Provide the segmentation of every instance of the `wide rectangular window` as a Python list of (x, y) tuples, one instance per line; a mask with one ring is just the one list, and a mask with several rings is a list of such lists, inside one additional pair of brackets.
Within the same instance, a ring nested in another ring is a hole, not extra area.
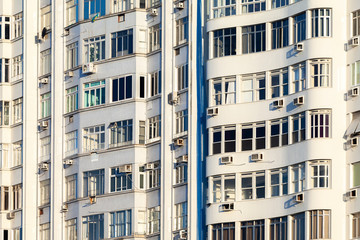
[(355, 162), (357, 163), (353, 163), (352, 166), (353, 179), (352, 180), (352, 187), (356, 187), (360, 186), (360, 162)]
[(241, 175), (241, 184), (242, 200), (250, 199), (254, 199), (265, 198), (265, 174), (264, 170), (259, 172), (247, 173)]
[(311, 211), (310, 212), (310, 239), (330, 239), (330, 210), (313, 210)]
[(150, 97), (155, 96), (161, 93), (161, 71), (157, 71), (150, 74)]
[(127, 11), (134, 8), (134, 0), (114, 0), (113, 3), (113, 13), (117, 13)]
[(271, 195), (272, 197), (277, 196), (287, 195), (288, 193), (288, 169), (286, 168), (282, 168), (280, 169), (271, 170), (270, 172), (271, 184)]
[(133, 119), (128, 119), (130, 120), (126, 120), (110, 123), (109, 129), (110, 131), (110, 147), (116, 147), (128, 144), (132, 144), (131, 143), (133, 139)]
[(78, 42), (77, 42), (70, 44), (66, 46), (67, 56), (67, 69), (71, 69), (76, 67), (77, 65), (78, 67)]
[(70, 156), (74, 154), (78, 153), (78, 141), (77, 136), (78, 138), (78, 134), (77, 130), (70, 132), (65, 134), (65, 156)]
[(213, 56), (214, 58), (233, 55), (236, 55), (236, 28), (226, 28), (228, 29), (223, 29), (217, 30), (213, 32), (214, 37), (213, 40)]
[(178, 45), (184, 43), (188, 41), (189, 28), (188, 27), (188, 17), (185, 17), (178, 20), (176, 20), (176, 45)]
[(99, 169), (101, 170), (96, 170), (85, 172), (83, 174), (83, 197), (91, 196), (95, 196), (104, 194), (105, 183), (104, 178), (104, 169)]
[(296, 65), (295, 64), (292, 68), (293, 74), (293, 89), (295, 93), (298, 92), (302, 91), (306, 89), (306, 64), (304, 63), (300, 63)]
[(111, 34), (111, 46), (112, 58), (117, 57), (128, 55), (133, 53), (133, 29), (127, 29), (129, 30), (125, 30), (117, 32)]
[(329, 110), (314, 110), (310, 112), (311, 124), (311, 138), (329, 138), (330, 136), (330, 121), (331, 111)]
[(51, 72), (51, 50), (49, 49), (46, 50), (41, 52), (40, 55), (40, 65), (41, 69), (40, 74), (43, 75), (50, 74)]
[(302, 163), (298, 164), (291, 166), (292, 176), (292, 189), (294, 193), (301, 192), (304, 190), (305, 184), (305, 163)]
[(8, 59), (3, 58), (1, 59), (0, 60), (0, 83), (8, 83), (10, 79), (10, 60)]
[(246, 75), (242, 76), (241, 97), (241, 102), (250, 102), (254, 101), (265, 100), (266, 98), (266, 84), (265, 73), (260, 73), (256, 74)]
[(213, 18), (217, 18), (227, 16), (236, 15), (236, 0), (230, 0), (226, 1), (220, 0), (213, 0), (213, 9), (212, 7), (213, 13)]
[(66, 220), (65, 223), (65, 239), (68, 240), (77, 240), (77, 220), (75, 217), (74, 219)]
[(39, 229), (40, 240), (50, 240), (50, 223), (46, 223), (44, 224), (40, 224)]
[(188, 88), (188, 77), (189, 79), (188, 72), (188, 64), (185, 64), (176, 68), (177, 76), (177, 86), (178, 90), (180, 90)]
[(78, 87), (77, 86), (67, 89), (66, 90), (66, 113), (68, 113), (74, 111), (78, 109)]
[(18, 99), (13, 100), (13, 109), (12, 107), (13, 113), (13, 122), (14, 124), (22, 122), (22, 110), (23, 104), (22, 100), (23, 100), (22, 98), (18, 98)]
[(235, 189), (236, 191), (235, 184), (235, 175), (224, 175), (220, 176), (217, 176), (212, 178), (212, 182), (213, 188), (212, 192), (213, 196), (213, 202), (231, 202), (235, 201)]
[(125, 99), (129, 99), (132, 98), (132, 76), (128, 76), (124, 77), (121, 77), (113, 79), (112, 80), (112, 102), (120, 101)]
[(161, 25), (159, 24), (156, 25), (149, 28), (149, 52), (152, 52), (161, 48)]
[(300, 214), (293, 215), (291, 225), (292, 223), (292, 240), (305, 240), (305, 213), (298, 213)]
[(236, 80), (234, 76), (232, 77), (227, 77), (219, 79), (214, 79), (213, 82), (213, 88), (212, 92), (213, 100), (213, 105), (230, 104), (234, 104), (236, 101)]
[(84, 40), (85, 60), (86, 63), (98, 61), (105, 59), (105, 35), (101, 35), (103, 36), (99, 36), (87, 39)]
[(68, 201), (72, 200), (77, 199), (77, 174), (73, 174), (73, 175), (68, 176), (65, 178), (66, 192), (66, 200)]
[(312, 37), (330, 37), (331, 35), (331, 27), (332, 29), (331, 22), (331, 10), (329, 9), (313, 9), (312, 12)]
[(148, 119), (149, 131), (149, 139), (160, 137), (161, 133), (161, 117), (160, 115)]
[(257, 123), (251, 124), (246, 124), (242, 126), (242, 151), (252, 150), (265, 149), (266, 142), (265, 133), (266, 133), (265, 128), (265, 122), (261, 122)]
[(114, 237), (129, 236), (132, 234), (132, 225), (131, 223), (132, 219), (131, 214), (131, 210), (124, 210), (122, 211), (114, 212), (110, 213), (110, 226), (109, 224), (110, 230), (110, 237)]
[[(360, 83), (360, 61), (357, 61), (351, 64), (351, 84), (352, 86), (359, 85)], [(359, 18), (360, 20), (360, 15)]]
[(245, 54), (264, 51), (266, 50), (266, 31), (265, 24), (257, 24), (259, 25), (255, 25), (242, 27), (242, 53)]
[(358, 10), (352, 13), (352, 26), (353, 24), (352, 32), (352, 36), (356, 36), (360, 35), (360, 10)]
[(92, 19), (96, 16), (101, 17), (99, 16), (104, 16), (106, 13), (106, 1), (104, 0), (84, 0), (84, 19)]
[(212, 239), (210, 240), (223, 240), (227, 239), (230, 240), (234, 240), (235, 238), (235, 223), (231, 222), (233, 223), (223, 223), (211, 225), (212, 229)]
[(183, 133), (183, 132), (187, 132), (188, 128), (188, 109), (176, 112), (176, 134)]
[(360, 212), (357, 213), (353, 214), (352, 215), (352, 235), (351, 235), (353, 239), (360, 238)]
[(294, 43), (300, 42), (306, 39), (306, 13), (304, 12), (294, 17), (293, 24)]
[(313, 161), (310, 163), (311, 173), (311, 187), (314, 188), (328, 188), (329, 186), (329, 176), (330, 172), (329, 168), (330, 168), (328, 160), (319, 160), (317, 161)]
[(264, 225), (264, 220), (254, 220), (256, 221), (251, 221), (241, 222), (241, 240), (264, 240), (265, 238)]
[(287, 68), (283, 68), (285, 69), (282, 69), (274, 71), (271, 72), (271, 97), (274, 98), (288, 95), (289, 91), (288, 76), (288, 72)]
[(156, 206), (158, 207), (149, 208), (148, 211), (148, 218), (149, 234), (151, 234), (156, 233), (160, 231), (160, 206)]
[(12, 61), (12, 77), (15, 77), (21, 75), (23, 72), (23, 56), (21, 55), (18, 56), (13, 58)]
[(51, 93), (49, 92), (50, 93), (46, 93), (42, 95), (41, 96), (41, 118), (49, 117), (51, 114)]
[(255, 0), (257, 1), (249, 0), (242, 0), (241, 3), (242, 14), (243, 13), (250, 13), (254, 12), (265, 11), (266, 9), (266, 0)]
[(310, 63), (311, 67), (310, 77), (311, 75), (310, 83), (311, 87), (330, 87), (331, 85), (331, 60), (329, 59), (320, 59), (316, 60), (312, 60)]
[(83, 148), (84, 152), (87, 152), (95, 150), (104, 149), (105, 147), (105, 125), (97, 125), (99, 126), (88, 127), (83, 129)]
[(179, 230), (187, 228), (187, 219), (188, 215), (187, 210), (187, 202), (182, 202), (184, 203), (175, 204), (175, 230)]
[(288, 130), (289, 132), (288, 119), (286, 118), (282, 118), (284, 119), (272, 120), (271, 123), (271, 136), (270, 141), (271, 147), (276, 147), (288, 145)]
[(110, 187), (111, 192), (117, 192), (121, 191), (130, 190), (132, 189), (132, 173), (126, 172), (122, 172), (120, 167), (115, 167), (117, 168), (111, 168), (110, 183), (111, 181), (111, 189)]
[(292, 117), (292, 124), (293, 128), (292, 133), (292, 143), (296, 143), (299, 142), (304, 141), (306, 137), (305, 132), (306, 127), (305, 122), (305, 114), (303, 113), (299, 113), (301, 114), (297, 114)]
[(3, 39), (10, 40), (10, 17), (2, 16), (0, 16), (0, 39)]
[(23, 13), (19, 13), (15, 15), (14, 16), (13, 29), (14, 33), (14, 37), (15, 39), (21, 37), (23, 34)]
[(104, 238), (104, 214), (98, 214), (96, 215), (86, 216), (82, 218), (82, 239), (85, 240), (99, 240)]
[(78, 0), (67, 0), (66, 5), (66, 24), (67, 26), (75, 23), (78, 22)]
[(88, 107), (95, 106), (103, 104), (105, 104), (106, 97), (105, 96), (105, 80), (100, 80), (102, 81), (98, 81), (84, 84), (84, 107)]
[(285, 20), (280, 20), (272, 23), (272, 49), (282, 48), (288, 46), (289, 44), (289, 23), (288, 19), (283, 19)]
[(289, 0), (272, 0), (272, 3), (271, 8), (277, 8), (289, 5)]
[(48, 178), (47, 180), (41, 181), (40, 184), (40, 205), (45, 205), (50, 203), (50, 181)]

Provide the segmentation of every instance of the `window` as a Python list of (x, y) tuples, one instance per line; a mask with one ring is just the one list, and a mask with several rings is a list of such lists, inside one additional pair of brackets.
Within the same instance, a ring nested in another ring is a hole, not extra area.
[(311, 186), (314, 188), (328, 188), (329, 186), (329, 161), (327, 160), (321, 160), (317, 161), (313, 161), (310, 163), (311, 171)]
[(77, 65), (78, 67), (78, 42), (77, 42), (70, 44), (66, 46), (67, 56), (67, 69), (71, 69), (76, 67)]
[(50, 203), (50, 179), (46, 179), (48, 180), (41, 181), (40, 184), (40, 205), (45, 205)]
[(287, 238), (287, 217), (278, 217), (280, 218), (276, 218), (270, 219), (270, 239), (273, 240), (286, 240)]
[(22, 36), (23, 34), (23, 13), (19, 13), (15, 15), (14, 16), (13, 28), (14, 34), (14, 38), (17, 38)]
[(15, 228), (17, 229), (13, 229), (13, 237), (14, 239), (12, 240), (20, 240), (21, 239), (20, 236), (21, 231), (22, 233), (22, 228)]
[(295, 143), (305, 140), (305, 127), (306, 129), (305, 122), (305, 117), (304, 113), (299, 113), (301, 114), (297, 114), (292, 117), (292, 123), (293, 127), (292, 134), (292, 142)]
[(133, 0), (114, 0), (113, 5), (113, 13), (121, 12), (126, 11), (127, 11), (134, 8), (134, 5)]
[(22, 55), (20, 55), (18, 56), (13, 58), (12, 61), (12, 66), (13, 70), (12, 77), (15, 77), (21, 75), (23, 72), (23, 59)]
[(139, 144), (145, 144), (146, 135), (144, 134), (146, 134), (145, 125), (145, 121), (139, 121)]
[(13, 197), (12, 195), (13, 205), (12, 203), (13, 207), (14, 210), (19, 209), (21, 209), (22, 205), (22, 186), (22, 185), (20, 184), (12, 186), (12, 191)]
[(148, 119), (149, 129), (149, 139), (151, 139), (155, 138), (160, 137), (161, 133), (161, 116), (159, 115)]
[(8, 59), (3, 58), (1, 59), (0, 60), (0, 83), (8, 83), (10, 78), (10, 60)]
[(67, 89), (66, 90), (66, 113), (68, 113), (74, 111), (78, 109), (78, 87), (77, 86)]
[(160, 175), (161, 171), (160, 170), (160, 166), (158, 162), (157, 163), (153, 163), (154, 165), (153, 169), (151, 169), (147, 170), (148, 182), (148, 189), (155, 188), (160, 186)]
[(67, 26), (75, 23), (78, 22), (78, 0), (67, 0), (66, 5), (66, 24)]
[(213, 52), (213, 56), (214, 58), (233, 55), (236, 55), (236, 28), (226, 28), (228, 29), (223, 29), (217, 30), (213, 32), (214, 37), (213, 40), (213, 48), (214, 46)]
[(235, 195), (236, 191), (235, 184), (235, 175), (223, 175), (221, 176), (217, 176), (212, 178), (213, 190), (213, 202), (231, 202), (235, 201)]
[(188, 168), (187, 164), (182, 163), (182, 164), (177, 163), (175, 169), (176, 174), (175, 177), (175, 184), (179, 184), (187, 182)]
[(107, 13), (105, 13), (106, 9), (106, 1), (104, 0), (84, 0), (84, 18), (85, 20), (88, 19), (95, 17), (97, 15), (98, 17), (103, 16)]
[(293, 66), (292, 70), (293, 72), (293, 89), (295, 93), (306, 89), (306, 67), (305, 63), (300, 63), (298, 64)]
[(184, 43), (188, 41), (188, 30), (189, 32), (188, 25), (188, 17), (185, 17), (178, 20), (176, 20), (176, 45), (178, 45)]
[(257, 172), (242, 174), (241, 179), (242, 198), (243, 200), (250, 199), (254, 199), (265, 198), (265, 172), (263, 171), (259, 171), (261, 172)]
[(187, 228), (187, 215), (188, 217), (187, 210), (187, 202), (182, 202), (184, 203), (175, 204), (175, 230), (178, 230)]
[(41, 29), (47, 28), (45, 29), (50, 30), (51, 28), (51, 5), (49, 5), (41, 9)]
[(289, 5), (289, 0), (272, 0), (272, 8), (277, 8)]
[(231, 76), (233, 77), (227, 77), (219, 79), (214, 79), (213, 84), (213, 91), (212, 93), (213, 97), (213, 105), (229, 104), (233, 104), (236, 103), (236, 81), (235, 76)]
[(125, 99), (129, 99), (132, 98), (132, 76), (125, 76), (127, 77), (122, 77), (116, 78), (112, 80), (112, 102), (120, 101)]
[(352, 171), (353, 175), (352, 184), (353, 187), (357, 187), (360, 186), (360, 162), (357, 162), (352, 164)]
[(50, 223), (46, 223), (44, 224), (40, 224), (39, 232), (40, 238), (40, 240), (50, 240)]
[(242, 93), (241, 91), (242, 102), (250, 102), (254, 101), (265, 100), (266, 98), (266, 86), (265, 73), (257, 73), (259, 74), (246, 75), (242, 76), (242, 87), (241, 85)]
[(153, 7), (161, 4), (161, 0), (148, 0), (148, 7)]
[(279, 169), (272, 170), (270, 171), (271, 185), (271, 195), (272, 197), (277, 196), (287, 195), (288, 193), (288, 172), (287, 168), (281, 168)]
[(305, 163), (299, 163), (301, 164), (294, 165), (291, 167), (292, 175), (292, 188), (294, 193), (301, 192), (304, 190), (305, 184), (304, 186), (305, 180)]
[[(360, 61), (358, 61), (356, 62), (351, 64), (351, 84), (352, 86), (359, 85), (360, 83)], [(359, 25), (360, 23), (360, 16), (359, 17)], [(360, 10), (359, 9), (359, 13), (360, 15)], [(360, 36), (360, 33), (359, 34)]]
[(74, 154), (78, 153), (78, 142), (77, 137), (78, 139), (78, 134), (77, 130), (70, 132), (65, 134), (65, 154), (66, 156), (70, 156)]
[(77, 174), (72, 174), (74, 175), (67, 176), (65, 180), (66, 188), (66, 201), (68, 201), (72, 200), (77, 199)]
[(11, 167), (9, 161), (9, 149), (8, 144), (0, 144), (0, 151), (1, 163), (1, 167), (2, 169), (6, 168), (4, 169)]
[(306, 14), (305, 12), (303, 13), (298, 15), (294, 17), (293, 25), (294, 39), (294, 43), (296, 43), (302, 41), (306, 39)]
[(331, 85), (330, 71), (331, 65), (331, 60), (329, 59), (319, 59), (317, 60), (313, 60), (310, 62), (311, 66), (311, 87), (330, 87)]
[(10, 40), (10, 17), (0, 16), (0, 39), (3, 39)]
[(51, 149), (51, 141), (50, 136), (46, 136), (48, 137), (41, 138), (40, 141), (40, 159), (41, 161), (45, 161), (50, 159)]
[(98, 81), (84, 84), (84, 107), (98, 106), (99, 105), (105, 104), (106, 97), (105, 96), (105, 80), (100, 80), (102, 81)]
[(131, 214), (131, 210), (125, 210), (121, 211), (115, 212), (110, 213), (110, 237), (113, 237), (130, 236), (132, 232), (131, 220), (132, 222)]
[(156, 206), (158, 207), (149, 208), (148, 211), (148, 212), (149, 234), (151, 234), (156, 233), (160, 231), (160, 206)]
[(101, 195), (104, 194), (104, 169), (99, 169), (101, 170), (96, 170), (85, 172), (83, 174), (83, 183), (84, 189), (83, 195), (84, 197), (91, 196)]
[(151, 98), (153, 96), (155, 96), (161, 93), (161, 71), (157, 71), (150, 74), (150, 90), (151, 90), (150, 94)]
[(122, 172), (120, 167), (115, 167), (117, 168), (111, 168), (111, 175), (110, 177), (111, 187), (110, 191), (113, 192), (117, 192), (121, 191), (130, 190), (132, 189), (132, 173), (124, 172)]
[(92, 38), (86, 39), (84, 40), (85, 56), (85, 61), (86, 63), (98, 61), (105, 59), (105, 35), (101, 35), (103, 36), (99, 36)]
[(288, 130), (289, 132), (288, 119), (286, 118), (281, 118), (283, 119), (273, 120), (271, 122), (271, 136), (270, 141), (271, 147), (276, 147), (288, 145)]
[(234, 240), (235, 238), (235, 223), (231, 222), (233, 223), (223, 223), (211, 225), (212, 227), (212, 239), (210, 240), (225, 240), (223, 239)]
[(352, 36), (356, 36), (360, 35), (360, 10), (358, 10), (352, 13), (352, 22), (353, 20), (352, 25), (353, 25)]
[(13, 143), (13, 167), (17, 166), (22, 165), (22, 143), (21, 141), (19, 142)]
[(65, 228), (66, 240), (77, 240), (77, 219), (75, 218), (73, 219), (72, 219), (65, 221)]
[[(236, 150), (236, 131), (235, 126), (227, 126), (223, 128), (214, 128), (213, 131), (212, 148), (213, 154), (221, 153), (225, 152), (235, 152)], [(224, 138), (221, 137), (224, 136)]]
[(314, 110), (310, 112), (311, 124), (311, 138), (329, 138), (330, 136), (330, 117), (331, 111), (329, 110)]
[(264, 220), (254, 220), (256, 221), (251, 221), (241, 222), (241, 240), (263, 240), (265, 239), (264, 224)]
[(272, 23), (272, 49), (276, 49), (285, 47), (289, 45), (289, 26), (288, 19), (283, 19), (285, 20), (280, 20)]
[(227, 16), (236, 15), (236, 0), (230, 0), (226, 1), (218, 0), (213, 0), (213, 18), (217, 18)]
[(18, 98), (13, 101), (13, 124), (22, 122), (22, 98)]
[(51, 93), (49, 92), (50, 93), (46, 93), (42, 95), (41, 96), (41, 118), (45, 118), (50, 116), (51, 114)]
[(352, 214), (352, 238), (359, 238), (360, 236), (360, 213), (354, 213), (356, 214)]
[(242, 53), (245, 54), (264, 51), (266, 50), (266, 35), (265, 24), (257, 24), (259, 25), (254, 25), (250, 26), (242, 27)]
[(288, 72), (287, 68), (286, 68), (275, 71), (272, 71), (271, 74), (271, 97), (274, 98), (288, 95), (289, 90), (288, 79)]
[(176, 134), (178, 134), (182, 133), (187, 132), (188, 128), (188, 109), (176, 112)]
[(104, 237), (104, 214), (98, 214), (96, 215), (86, 216), (82, 218), (82, 227), (83, 231), (82, 235), (82, 239), (96, 240), (103, 239)]
[(3, 126), (8, 126), (9, 124), (10, 119), (9, 114), (10, 109), (9, 102), (7, 101), (0, 101), (0, 124)]
[(265, 137), (265, 122), (260, 122), (258, 123), (242, 125), (242, 151), (252, 150), (259, 149), (265, 149), (266, 140)]
[(310, 211), (310, 239), (329, 239), (330, 237), (330, 210), (314, 210)]
[(88, 152), (94, 150), (104, 149), (105, 147), (105, 125), (100, 125), (96, 126), (90, 127), (83, 129), (83, 146), (84, 152)]
[(9, 187), (5, 186), (2, 186), (1, 189), (1, 194), (2, 198), (1, 205), (1, 210), (6, 211), (10, 209), (10, 198)]
[(305, 240), (305, 213), (298, 213), (300, 214), (293, 215), (292, 218), (292, 240)]
[(161, 48), (161, 25), (159, 24), (156, 25), (149, 28), (149, 52), (152, 52)]
[(242, 13), (250, 13), (254, 12), (265, 11), (266, 9), (266, 0), (255, 0), (257, 1), (249, 0), (242, 0), (241, 6), (242, 10)]
[(185, 64), (176, 68), (177, 76), (177, 87), (179, 91), (183, 89), (189, 88), (188, 87), (188, 64)]
[(110, 147), (116, 147), (128, 144), (132, 144), (131, 143), (133, 139), (133, 121), (134, 120), (130, 119), (129, 120), (125, 120), (111, 123), (109, 129), (110, 127)]
[(134, 53), (133, 52), (133, 29), (127, 29), (129, 30), (125, 30), (117, 32), (111, 34), (111, 45), (112, 49), (111, 50), (113, 59), (114, 57), (118, 57), (123, 56)]
[(40, 55), (40, 60), (41, 72), (40, 70), (41, 75), (51, 74), (51, 50), (49, 49), (46, 50), (41, 52)]
[(331, 10), (329, 9), (313, 9), (312, 12), (312, 37), (330, 37), (331, 35)]
[(139, 93), (140, 91), (139, 97), (141, 98), (145, 98), (145, 78), (144, 76), (140, 76), (139, 81), (139, 87), (140, 85)]

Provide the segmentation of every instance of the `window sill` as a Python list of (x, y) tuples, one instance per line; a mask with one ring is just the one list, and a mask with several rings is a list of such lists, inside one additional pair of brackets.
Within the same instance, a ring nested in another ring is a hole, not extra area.
[(174, 188), (178, 188), (184, 186), (186, 186), (188, 184), (187, 180), (186, 182), (178, 183), (174, 184), (173, 187)]
[(188, 41), (186, 40), (185, 42), (181, 43), (180, 43), (172, 48), (175, 50), (176, 50), (186, 46), (188, 46)]
[(161, 93), (158, 94), (150, 97), (149, 96), (146, 100), (146, 102), (153, 101), (161, 98)]
[(158, 54), (156, 53), (161, 53), (162, 49), (161, 46), (160, 48), (152, 51), (148, 53), (147, 54), (148, 57), (154, 55)]
[(12, 44), (13, 43), (15, 42), (23, 39), (23, 35), (20, 36), (11, 40)]

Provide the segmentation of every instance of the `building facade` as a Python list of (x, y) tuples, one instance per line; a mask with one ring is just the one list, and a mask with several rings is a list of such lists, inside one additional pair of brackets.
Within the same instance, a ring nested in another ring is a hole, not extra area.
[(360, 2), (353, 0), (340, 1), (302, 0), (213, 0), (209, 1), (177, 0), (43, 0), (33, 1), (0, 1), (0, 117), (1, 129), (0, 240), (38, 239), (42, 240), (157, 239), (265, 240), (360, 239), (360, 204), (357, 190), (360, 186), (360, 169), (358, 140), (360, 116), (359, 90), (360, 80)]

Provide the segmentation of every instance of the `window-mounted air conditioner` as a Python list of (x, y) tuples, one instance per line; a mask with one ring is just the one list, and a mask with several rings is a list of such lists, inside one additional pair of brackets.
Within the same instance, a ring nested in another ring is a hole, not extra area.
[(85, 74), (91, 74), (96, 72), (96, 71), (95, 67), (93, 63), (88, 63), (83, 65), (82, 66), (82, 73)]
[(360, 38), (357, 36), (358, 37), (353, 37), (350, 41), (350, 45), (353, 47), (358, 46), (360, 42)]
[(69, 29), (65, 29), (64, 32), (64, 36), (69, 36), (70, 30)]
[(42, 78), (38, 81), (42, 84), (48, 84), (49, 82), (49, 78)]
[(350, 199), (356, 198), (357, 196), (357, 189), (354, 189), (350, 191), (349, 194)]
[(251, 158), (251, 161), (258, 162), (263, 160), (264, 158), (263, 154), (261, 153), (255, 153), (257, 154), (252, 154), (250, 158)]
[(210, 116), (217, 116), (219, 112), (219, 111), (218, 107), (214, 107), (212, 108), (208, 108), (207, 111), (207, 115)]
[(273, 106), (276, 108), (283, 108), (284, 104), (284, 100), (282, 99), (278, 99), (280, 100), (277, 100), (273, 102)]
[(61, 210), (63, 212), (67, 212), (68, 210), (68, 204), (63, 204)]
[(153, 170), (155, 167), (156, 166), (152, 163), (147, 163), (145, 166), (145, 170)]
[(69, 165), (67, 166), (73, 165), (73, 160), (71, 159), (66, 159), (68, 160), (64, 160), (64, 165)]
[(300, 203), (304, 202), (304, 194), (302, 193), (298, 194), (296, 194), (295, 197), (295, 202)]
[(90, 197), (89, 195), (90, 204), (95, 204), (96, 202), (96, 196), (95, 195), (91, 195)]
[(177, 92), (175, 91), (171, 93), (169, 93), (168, 98), (169, 105), (170, 104), (178, 104), (179, 100), (179, 97)]
[(222, 212), (226, 211), (230, 211), (234, 210), (234, 203), (224, 203), (226, 204), (222, 204), (221, 207), (221, 211), (224, 211)]
[(181, 10), (184, 9), (184, 3), (183, 2), (179, 2), (175, 4), (175, 9)]
[(132, 171), (132, 165), (130, 164), (125, 164), (127, 165), (123, 165), (119, 167), (119, 171), (123, 173), (131, 173)]
[(176, 163), (179, 164), (183, 164), (188, 162), (188, 155), (184, 155), (176, 159)]
[(8, 212), (6, 216), (7, 216), (7, 219), (14, 219), (15, 217), (15, 212)]
[(178, 138), (174, 140), (174, 145), (177, 146), (183, 146), (184, 144), (184, 139), (180, 138)]
[(354, 137), (350, 139), (350, 145), (351, 147), (355, 147), (358, 146), (358, 139), (359, 141), (358, 137)]
[(49, 169), (49, 164), (47, 163), (40, 163), (39, 165), (39, 169), (42, 171), (48, 171)]
[(294, 50), (298, 52), (302, 52), (304, 50), (304, 46), (303, 43), (296, 43), (294, 46)]
[(298, 97), (293, 100), (294, 105), (299, 106), (304, 104), (304, 98), (305, 97), (302, 96)]
[(179, 239), (185, 240), (186, 238), (187, 240), (187, 231), (185, 230), (180, 230), (179, 233)]
[(74, 76), (74, 72), (73, 71), (69, 71), (65, 73), (65, 76), (68, 77), (73, 77)]
[(225, 156), (220, 158), (220, 163), (223, 164), (229, 164), (233, 163), (233, 157), (231, 156)]
[(153, 17), (158, 16), (158, 10), (156, 8), (152, 8), (151, 10), (150, 8), (150, 11), (149, 15)]
[(351, 97), (355, 97), (359, 95), (359, 87), (353, 87), (352, 89), (351, 87), (350, 93)]
[(43, 129), (47, 129), (49, 126), (49, 121), (45, 120), (45, 121), (40, 122), (40, 128)]

